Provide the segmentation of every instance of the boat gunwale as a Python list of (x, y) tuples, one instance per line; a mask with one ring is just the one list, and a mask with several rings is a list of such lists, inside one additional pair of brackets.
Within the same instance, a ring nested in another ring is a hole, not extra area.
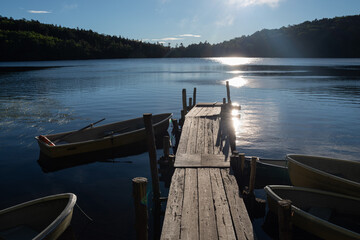
[[(267, 194), (271, 196), (276, 202), (283, 199), (272, 190), (274, 189), (285, 190), (296, 191), (300, 191), (330, 196), (343, 198), (360, 202), (360, 198), (357, 198), (352, 196), (331, 192), (316, 189), (300, 187), (285, 185), (267, 185), (264, 189)], [(312, 220), (319, 224), (329, 226), (332, 230), (339, 231), (345, 234), (350, 235), (353, 237), (359, 237), (360, 233), (358, 233), (343, 227), (321, 218), (313, 215), (303, 210), (291, 203), (291, 209), (302, 217), (308, 220)]]
[(360, 183), (341, 177), (335, 175), (318, 169), (310, 166), (292, 158), (291, 157), (291, 156), (308, 157), (315, 158), (328, 159), (341, 161), (358, 164), (360, 165), (360, 162), (349, 160), (342, 159), (330, 158), (326, 157), (309, 155), (293, 154), (288, 154), (287, 153), (286, 158), (288, 161), (298, 165), (310, 171), (316, 172), (322, 176), (328, 177), (344, 183), (349, 184), (356, 187), (360, 187)]
[[(259, 158), (256, 162), (267, 166), (276, 167), (284, 169), (287, 169), (287, 162), (289, 162), (285, 159), (286, 160), (274, 159), (265, 159)], [(268, 161), (276, 161), (281, 162), (279, 161), (284, 161), (286, 162), (286, 166), (279, 165), (270, 163)], [(246, 160), (251, 162), (251, 157), (246, 156), (245, 158)], [(268, 162), (266, 162), (262, 161), (265, 160)]]
[(3, 214), (10, 213), (10, 212), (19, 210), (23, 208), (30, 207), (34, 205), (39, 204), (46, 202), (62, 199), (68, 199), (67, 203), (64, 209), (62, 209), (60, 214), (44, 229), (35, 236), (34, 239), (43, 239), (61, 224), (66, 217), (72, 212), (74, 207), (76, 203), (77, 197), (75, 194), (71, 193), (60, 193), (62, 194), (57, 194), (43, 197), (28, 201), (7, 208), (2, 210), (0, 210), (0, 216)]
[[(39, 136), (35, 136), (35, 139), (40, 143), (47, 148), (54, 148), (52, 149), (68, 147), (80, 144), (93, 143), (99, 142), (102, 141), (109, 139), (117, 138), (125, 136), (129, 134), (133, 134), (144, 130), (146, 128), (144, 127), (131, 131), (120, 134), (117, 134), (115, 137), (112, 135), (97, 139), (82, 141), (72, 143), (68, 143), (52, 146), (45, 143), (39, 140)], [(164, 113), (155, 115), (167, 115), (167, 117), (160, 121), (154, 124), (153, 123), (153, 127), (160, 125), (166, 121), (169, 121), (173, 115), (173, 113)], [(117, 123), (128, 121), (132, 121), (137, 120), (142, 118), (140, 116), (139, 118), (135, 118), (117, 122), (114, 122)], [(115, 124), (114, 123), (111, 123), (107, 124), (95, 127), (93, 128), (98, 128), (113, 124)], [(61, 134), (67, 134), (72, 133), (77, 131), (79, 130), (73, 130), (75, 131), (64, 132)], [(45, 137), (50, 135), (44, 135)], [(60, 134), (62, 133), (58, 133), (56, 134)]]

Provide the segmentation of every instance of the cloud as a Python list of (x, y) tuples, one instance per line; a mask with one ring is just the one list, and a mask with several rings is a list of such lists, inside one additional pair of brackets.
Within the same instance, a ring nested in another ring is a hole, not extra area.
[(153, 41), (172, 41), (181, 40), (184, 38), (170, 37), (164, 37), (166, 38), (154, 39), (150, 39)]
[(177, 36), (182, 37), (191, 37), (200, 38), (201, 36), (202, 35), (190, 34), (182, 34)]
[(46, 14), (53, 13), (51, 11), (47, 11), (37, 10), (28, 10), (27, 12), (34, 14)]
[(271, 7), (277, 7), (280, 1), (283, 1), (281, 0), (227, 0), (227, 2), (229, 5), (233, 5), (239, 7), (246, 7), (254, 5), (268, 5)]
[(235, 19), (235, 17), (230, 15), (227, 16), (219, 20), (215, 23), (218, 26), (229, 26), (233, 25), (233, 23)]

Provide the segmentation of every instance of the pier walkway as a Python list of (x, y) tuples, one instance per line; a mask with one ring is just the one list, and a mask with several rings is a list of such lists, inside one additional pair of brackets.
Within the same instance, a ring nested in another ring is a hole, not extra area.
[(200, 103), (193, 107), (186, 116), (175, 160), (175, 171), (172, 178), (161, 236), (162, 240), (169, 239), (245, 239), (249, 240), (254, 239), (252, 224), (250, 220), (235, 178), (230, 172), (230, 144), (229, 129), (226, 124), (228, 116), (223, 111), (223, 104)]

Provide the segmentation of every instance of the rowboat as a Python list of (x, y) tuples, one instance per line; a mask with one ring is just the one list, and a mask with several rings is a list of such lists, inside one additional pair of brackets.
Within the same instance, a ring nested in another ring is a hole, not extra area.
[(296, 186), (313, 188), (336, 192), (354, 196), (360, 197), (360, 162), (330, 158), (313, 156), (299, 155), (287, 155), (289, 176), (293, 185)]
[[(42, 135), (35, 137), (42, 153), (51, 158), (56, 158), (98, 151), (113, 148), (122, 147), (140, 142), (145, 142), (146, 136), (143, 117), (128, 120), (95, 127), (84, 128), (80, 130), (48, 135)], [(153, 126), (155, 135), (159, 135), (167, 131), (169, 124), (169, 120), (172, 116), (172, 113), (165, 113), (152, 116)]]
[(46, 239), (56, 239), (64, 232), (71, 222), (73, 212), (73, 208), (76, 202), (77, 196), (71, 193), (66, 193), (64, 194), (52, 195), (23, 203), (0, 211), (0, 239), (31, 239), (35, 240)]
[[(260, 158), (256, 162), (256, 175), (255, 188), (263, 188), (267, 185), (280, 184), (286, 185), (291, 183), (290, 182), (287, 166), (287, 160), (269, 159)], [(245, 157), (245, 172), (249, 174), (250, 172), (250, 165), (251, 157)], [(246, 180), (248, 177), (246, 174)]]
[(360, 239), (360, 208), (358, 207), (360, 204), (360, 198), (314, 189), (298, 187), (278, 185), (273, 185), (264, 187), (266, 192), (269, 210), (277, 215), (277, 201), (285, 199), (293, 201), (291, 207), (293, 213), (291, 218), (294, 225), (323, 239), (336, 240), (340, 239), (345, 240), (356, 239)]

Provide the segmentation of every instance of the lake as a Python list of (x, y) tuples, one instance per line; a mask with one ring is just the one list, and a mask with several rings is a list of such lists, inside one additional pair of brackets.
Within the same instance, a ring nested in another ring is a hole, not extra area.
[[(263, 58), (222, 58), (186, 59), (129, 59), (73, 61), (0, 63), (0, 67), (10, 66), (55, 67), (30, 71), (0, 73), (0, 188), (2, 192), (0, 200), (0, 209), (25, 201), (47, 195), (65, 192), (74, 192), (78, 197), (78, 205), (93, 220), (91, 221), (76, 207), (70, 232), (78, 239), (135, 239), (131, 178), (142, 176), (150, 179), (148, 153), (124, 157), (117, 157), (107, 161), (99, 161), (49, 172), (38, 164), (39, 149), (33, 136), (79, 129), (93, 122), (106, 118), (102, 124), (139, 117), (146, 113), (172, 112), (178, 120), (182, 106), (181, 91), (186, 87), (189, 98), (195, 86), (197, 90), (197, 102), (221, 102), (226, 95), (225, 81), (229, 81), (232, 101), (241, 105), (241, 118), (236, 121), (237, 150), (249, 156), (257, 156), (265, 158), (283, 159), (288, 153), (319, 155), (360, 161), (360, 59), (285, 59)], [(161, 187), (163, 195), (167, 195), (167, 190), (162, 183)], [(158, 158), (163, 152), (159, 149)]]

